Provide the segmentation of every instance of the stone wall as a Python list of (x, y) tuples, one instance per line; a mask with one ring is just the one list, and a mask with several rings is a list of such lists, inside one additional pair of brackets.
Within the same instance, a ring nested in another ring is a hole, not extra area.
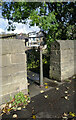
[(25, 42), (24, 40), (14, 39), (0, 39), (0, 40), (2, 43), (2, 53), (0, 53), (0, 57), (2, 60), (2, 65), (1, 63), (0, 68), (2, 71), (2, 76), (0, 73), (0, 80), (1, 84), (0, 85), (0, 89), (2, 90), (0, 94), (0, 98), (2, 98), (2, 103), (0, 103), (1, 104), (5, 102), (7, 99), (8, 101), (10, 97), (9, 97), (10, 95), (14, 96), (17, 92), (21, 91), (25, 93), (26, 95), (27, 93), (27, 69), (26, 62), (27, 58), (26, 60), (25, 47)]
[(49, 71), (50, 75), (50, 78), (57, 79), (55, 80), (61, 81), (73, 76), (74, 75), (76, 74), (76, 61), (75, 63), (76, 59), (76, 51), (75, 53), (76, 47), (75, 49), (76, 41), (74, 40), (58, 40), (56, 41), (52, 43), (51, 42), (51, 47), (50, 62), (50, 73)]
[(74, 73), (76, 76), (76, 39), (74, 42)]

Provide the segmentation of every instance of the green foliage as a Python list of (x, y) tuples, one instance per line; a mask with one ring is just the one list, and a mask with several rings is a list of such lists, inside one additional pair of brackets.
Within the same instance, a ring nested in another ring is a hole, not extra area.
[(11, 101), (13, 99), (11, 95), (10, 98)]
[[(40, 64), (40, 52), (35, 50), (34, 48), (33, 50), (29, 51), (31, 52), (27, 54), (28, 58), (27, 56), (27, 67), (28, 69), (35, 68), (39, 68)], [(48, 61), (46, 56), (43, 56), (42, 62), (44, 63), (42, 64), (49, 64), (49, 61)]]
[(36, 24), (41, 30), (42, 31), (45, 33), (46, 40), (47, 46), (48, 44), (48, 49), (50, 49), (50, 43), (55, 40), (59, 39), (60, 40), (65, 40), (70, 39), (74, 40), (76, 39), (75, 30), (75, 25), (76, 19), (75, 10), (76, 2), (4, 2), (2, 6), (2, 13), (3, 17), (8, 19), (9, 21), (9, 26), (8, 30), (12, 29), (13, 31), (15, 28), (15, 26), (13, 26), (13, 22), (16, 22), (21, 23), (19, 22), (26, 24), (28, 19), (30, 19), (30, 26), (34, 26)]
[[(12, 105), (14, 108), (15, 109), (20, 105), (27, 105), (28, 101), (30, 101), (30, 97), (25, 95), (21, 92), (17, 93), (14, 97), (14, 102), (13, 100)], [(12, 97), (10, 95), (10, 100), (12, 100)], [(26, 96), (26, 97), (25, 98), (25, 96)]]
[(40, 53), (39, 55), (39, 50), (37, 51), (34, 49), (30, 51), (27, 55), (28, 56), (27, 59), (27, 65), (28, 69), (32, 68), (36, 68), (39, 67), (39, 60), (40, 58), (39, 57)]

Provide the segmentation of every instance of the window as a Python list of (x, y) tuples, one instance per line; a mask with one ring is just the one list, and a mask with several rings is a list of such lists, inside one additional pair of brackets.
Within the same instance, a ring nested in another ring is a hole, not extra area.
[(35, 41), (35, 38), (32, 39)]

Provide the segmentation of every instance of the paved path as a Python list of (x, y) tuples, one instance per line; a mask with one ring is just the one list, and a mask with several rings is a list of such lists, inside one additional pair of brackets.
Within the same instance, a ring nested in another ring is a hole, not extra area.
[(44, 85), (46, 82), (48, 84), (48, 88), (46, 90), (45, 86), (42, 88), (40, 88), (39, 81), (39, 74), (31, 71), (28, 71), (28, 82), (30, 83), (29, 88), (29, 92), (31, 97), (33, 97), (39, 94), (41, 90), (46, 91), (58, 86), (64, 83), (56, 82), (55, 84), (54, 80), (49, 79), (45, 77), (44, 76), (43, 81)]
[[(60, 118), (60, 120), (62, 120), (62, 118), (61, 118), (63, 114), (65, 111), (65, 113), (72, 112), (76, 113), (76, 102), (75, 104), (76, 100), (76, 79), (72, 80), (72, 82), (65, 82), (65, 83), (55, 87), (52, 89), (48, 90), (41, 94), (41, 93), (31, 98), (31, 101), (26, 108), (21, 110), (22, 111), (11, 111), (11, 114), (9, 115), (4, 114), (3, 116), (3, 120), (5, 119), (6, 120), (11, 120), (12, 118), (12, 116), (15, 112), (17, 115), (19, 120), (19, 118), (21, 119), (22, 117), (22, 120), (25, 119), (30, 120), (34, 114), (36, 116), (36, 120), (38, 118), (38, 120), (39, 120), (39, 118), (44, 118), (46, 120), (48, 118), (52, 120), (54, 119), (52, 118), (56, 118), (55, 120), (57, 120), (57, 118)], [(69, 99), (68, 100), (64, 98), (66, 97), (64, 96), (68, 96)], [(69, 93), (65, 93), (66, 90)], [(48, 96), (46, 99), (45, 96)], [(60, 89), (57, 89), (58, 88)]]

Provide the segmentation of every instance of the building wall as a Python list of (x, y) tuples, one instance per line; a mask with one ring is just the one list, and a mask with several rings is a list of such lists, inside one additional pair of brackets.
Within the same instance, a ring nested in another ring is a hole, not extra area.
[(50, 73), (49, 71), (50, 75), (50, 78), (57, 79), (55, 80), (62, 81), (70, 77), (71, 77), (76, 74), (76, 61), (75, 63), (76, 59), (76, 54), (75, 50), (76, 52), (75, 44), (76, 46), (76, 41), (74, 40), (58, 40), (56, 41), (52, 43), (51, 42), (51, 47), (50, 62)]
[(27, 57), (26, 59), (25, 48), (25, 42), (24, 40), (14, 39), (0, 39), (0, 40), (2, 43), (2, 53), (0, 53), (0, 57), (2, 60), (2, 64), (0, 66), (1, 71), (2, 69), (2, 74), (0, 74), (0, 83), (1, 81), (0, 88), (1, 90), (0, 97), (2, 100), (2, 102), (0, 104), (4, 103), (7, 99), (8, 101), (10, 97), (9, 97), (10, 95), (14, 96), (17, 92), (22, 91), (26, 94), (27, 94), (27, 70), (26, 61)]

